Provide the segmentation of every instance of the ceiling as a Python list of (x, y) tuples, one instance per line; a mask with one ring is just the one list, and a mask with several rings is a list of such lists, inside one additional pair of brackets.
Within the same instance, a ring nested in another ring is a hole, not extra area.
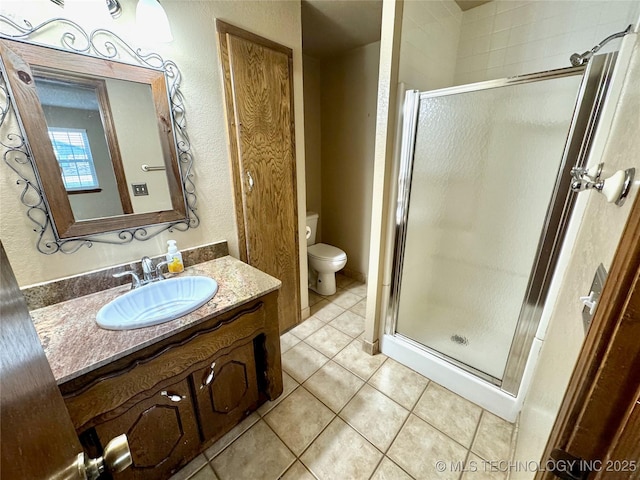
[(303, 53), (319, 58), (330, 56), (380, 40), (382, 9), (382, 0), (302, 0), (302, 7)]
[(455, 0), (458, 5), (462, 11), (465, 11), (471, 9), (489, 2), (490, 0)]
[[(314, 57), (321, 58), (331, 56), (380, 40), (382, 9), (382, 0), (302, 0), (301, 7), (303, 38), (303, 53)], [(465, 11), (489, 2), (490, 0), (455, 0), (461, 10)]]

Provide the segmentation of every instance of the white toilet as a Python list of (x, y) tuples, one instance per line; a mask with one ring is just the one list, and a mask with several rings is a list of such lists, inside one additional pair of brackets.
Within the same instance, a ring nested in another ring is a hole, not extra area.
[(333, 295), (336, 291), (335, 273), (344, 267), (347, 262), (347, 256), (345, 252), (336, 247), (322, 243), (316, 243), (316, 237), (318, 217), (317, 213), (309, 211), (307, 214), (307, 236), (309, 275), (309, 288), (322, 295)]

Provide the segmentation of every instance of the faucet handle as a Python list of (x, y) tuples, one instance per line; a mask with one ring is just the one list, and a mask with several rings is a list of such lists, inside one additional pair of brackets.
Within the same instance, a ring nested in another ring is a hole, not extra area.
[(132, 271), (123, 271), (125, 272), (121, 272), (113, 274), (113, 278), (118, 278), (122, 277), (126, 275), (131, 275), (132, 277), (131, 289), (134, 289), (140, 287), (141, 285), (140, 279), (136, 272)]
[(167, 261), (162, 261), (157, 264), (155, 268), (156, 276), (157, 279), (165, 279), (165, 278), (162, 272), (162, 267), (166, 266), (171, 262)]

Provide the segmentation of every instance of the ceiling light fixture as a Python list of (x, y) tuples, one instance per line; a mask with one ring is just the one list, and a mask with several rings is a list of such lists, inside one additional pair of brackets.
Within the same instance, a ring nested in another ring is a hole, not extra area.
[[(116, 19), (120, 17), (122, 13), (122, 8), (118, 0), (106, 0), (106, 5), (110, 14), (112, 18)], [(54, 3), (64, 8), (64, 0), (50, 0)]]

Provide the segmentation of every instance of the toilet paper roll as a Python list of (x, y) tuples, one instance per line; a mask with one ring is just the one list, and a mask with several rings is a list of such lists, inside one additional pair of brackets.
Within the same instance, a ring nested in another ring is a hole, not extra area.
[(311, 235), (311, 228), (308, 226), (306, 226), (306, 239), (309, 239)]

